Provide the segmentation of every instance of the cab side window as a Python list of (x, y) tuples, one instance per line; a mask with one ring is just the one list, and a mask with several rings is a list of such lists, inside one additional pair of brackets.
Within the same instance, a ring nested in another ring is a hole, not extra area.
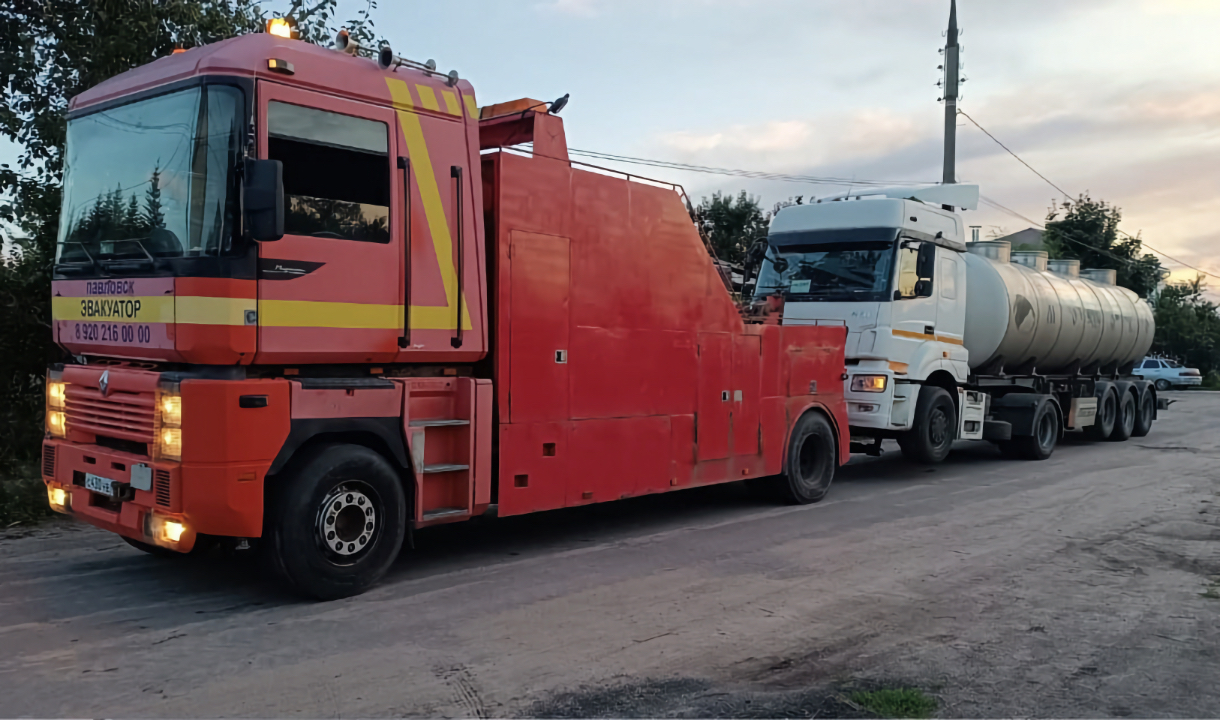
[(390, 169), (387, 125), (381, 122), (278, 102), (270, 102), (268, 106), (269, 159), (282, 161), (285, 198), (285, 234), (335, 239), (383, 243), (389, 243)]
[(935, 271), (935, 244), (901, 239), (899, 249), (897, 281), (895, 287), (894, 299), (910, 299), (922, 297), (931, 297), (933, 293), (933, 279)]

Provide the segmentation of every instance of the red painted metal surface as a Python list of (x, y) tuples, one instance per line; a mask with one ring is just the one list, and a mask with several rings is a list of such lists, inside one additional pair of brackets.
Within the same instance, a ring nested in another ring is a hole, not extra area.
[[(844, 328), (745, 325), (675, 192), (579, 169), (562, 160), (502, 152), (483, 156), (485, 213), (489, 217), (496, 293), (494, 362), (500, 425), (499, 513), (511, 515), (783, 472), (789, 430), (805, 411), (824, 412), (836, 427), (847, 428), (842, 393)], [(840, 462), (846, 461), (848, 437), (840, 432)], [(554, 143), (559, 120), (548, 118), (548, 135)]]

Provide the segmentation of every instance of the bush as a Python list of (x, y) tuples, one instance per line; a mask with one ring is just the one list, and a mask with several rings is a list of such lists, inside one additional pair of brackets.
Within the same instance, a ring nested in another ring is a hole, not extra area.
[(1215, 390), (1220, 390), (1220, 371), (1212, 370), (1205, 376), (1203, 383), (1204, 388)]
[(28, 466), (18, 473), (7, 477), (0, 477), (0, 530), (17, 524), (31, 525), (54, 514), (48, 505), (46, 486), (38, 475), (36, 467)]

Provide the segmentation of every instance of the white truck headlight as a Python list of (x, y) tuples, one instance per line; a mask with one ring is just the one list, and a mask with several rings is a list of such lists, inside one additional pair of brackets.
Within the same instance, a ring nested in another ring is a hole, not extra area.
[(879, 393), (885, 392), (888, 386), (888, 376), (884, 375), (854, 375), (851, 382), (850, 390), (854, 392)]

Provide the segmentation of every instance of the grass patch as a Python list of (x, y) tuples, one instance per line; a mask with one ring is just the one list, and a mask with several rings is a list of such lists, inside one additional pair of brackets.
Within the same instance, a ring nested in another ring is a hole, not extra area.
[(46, 487), (34, 466), (22, 468), (10, 475), (0, 475), (0, 530), (18, 525), (32, 525), (53, 515), (48, 503)]
[(937, 709), (937, 701), (920, 690), (912, 688), (899, 688), (870, 691), (861, 690), (852, 692), (849, 696), (851, 702), (881, 717), (888, 718), (928, 718)]

